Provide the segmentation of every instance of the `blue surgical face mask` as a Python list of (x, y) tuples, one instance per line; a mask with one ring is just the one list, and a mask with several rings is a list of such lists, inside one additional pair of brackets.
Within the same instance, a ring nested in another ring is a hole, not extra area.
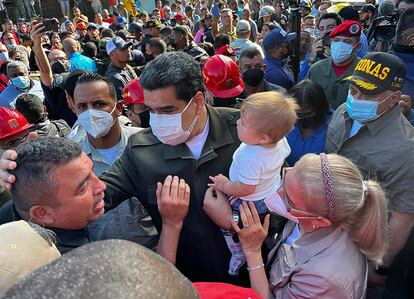
[(379, 117), (378, 116), (377, 111), (379, 104), (387, 100), (392, 94), (388, 96), (380, 102), (371, 100), (357, 99), (354, 98), (351, 93), (349, 93), (346, 101), (346, 105), (347, 111), (349, 115), (352, 119), (362, 123), (372, 121)]
[(339, 42), (333, 42), (331, 45), (331, 56), (335, 64), (344, 62), (346, 60), (352, 55), (352, 52), (355, 46), (342, 42), (338, 41)]
[(9, 57), (8, 52), (0, 52), (0, 59), (1, 61), (5, 61), (9, 60)]
[(19, 89), (25, 89), (29, 87), (30, 85), (30, 78), (27, 76), (20, 76), (13, 78), (11, 81), (14, 86)]
[(13, 50), (17, 48), (15, 47), (18, 45), (14, 44), (7, 44), (6, 46), (9, 50)]

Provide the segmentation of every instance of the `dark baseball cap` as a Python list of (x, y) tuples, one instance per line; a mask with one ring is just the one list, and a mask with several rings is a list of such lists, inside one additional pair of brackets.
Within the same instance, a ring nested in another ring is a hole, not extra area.
[(393, 54), (382, 52), (373, 52), (365, 55), (357, 64), (352, 75), (344, 79), (350, 82), (363, 92), (365, 94), (372, 95), (378, 94), (387, 90), (396, 91), (400, 90), (403, 84), (407, 69), (405, 65), (401, 59)]
[(373, 15), (375, 12), (375, 6), (372, 4), (364, 4), (359, 11), (360, 12), (371, 12)]
[(296, 33), (288, 33), (282, 29), (280, 28), (276, 28), (272, 30), (271, 30), (265, 37), (263, 41), (263, 46), (266, 51), (272, 49), (283, 42), (288, 42), (293, 40), (296, 39), (297, 35)]
[(162, 27), (162, 26), (161, 22), (157, 19), (151, 19), (147, 21), (144, 27), (147, 28), (153, 28), (158, 27), (158, 28)]
[(127, 39), (131, 39), (133, 38), (127, 30), (120, 30), (116, 32), (116, 36), (120, 37), (125, 41), (127, 41)]
[(139, 24), (135, 22), (134, 22), (130, 24), (129, 23), (128, 30), (129, 32), (133, 33), (138, 32), (142, 32), (143, 30), (142, 26)]

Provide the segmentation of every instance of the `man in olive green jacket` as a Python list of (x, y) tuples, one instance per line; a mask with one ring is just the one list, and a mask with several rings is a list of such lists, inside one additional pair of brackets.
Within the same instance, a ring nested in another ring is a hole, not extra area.
[(331, 56), (312, 65), (305, 79), (310, 79), (321, 85), (325, 93), (327, 101), (332, 109), (336, 109), (347, 100), (348, 88), (350, 83), (345, 80), (344, 79), (352, 75), (354, 69), (360, 59), (356, 55), (361, 45), (360, 42), (360, 37), (362, 29), (361, 25), (355, 21), (346, 21), (339, 25), (330, 33), (331, 43), (331, 49), (330, 47)]

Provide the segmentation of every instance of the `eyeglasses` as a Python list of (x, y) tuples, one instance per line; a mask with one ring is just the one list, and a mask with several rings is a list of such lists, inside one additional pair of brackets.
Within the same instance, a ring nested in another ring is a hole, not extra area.
[(282, 171), (282, 180), (280, 189), (278, 189), (282, 191), (282, 194), (278, 193), (284, 202), (288, 212), (293, 213), (294, 216), (300, 219), (306, 219), (310, 218), (313, 219), (321, 216), (305, 211), (295, 208), (294, 205), (295, 205), (288, 195), (285, 184), (286, 174), (292, 167), (284, 167)]

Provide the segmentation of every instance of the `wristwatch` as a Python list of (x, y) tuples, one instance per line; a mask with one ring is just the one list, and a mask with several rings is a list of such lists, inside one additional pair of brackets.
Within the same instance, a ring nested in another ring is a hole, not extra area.
[(385, 266), (378, 266), (375, 270), (376, 273), (382, 276), (387, 276), (389, 273), (389, 268)]

